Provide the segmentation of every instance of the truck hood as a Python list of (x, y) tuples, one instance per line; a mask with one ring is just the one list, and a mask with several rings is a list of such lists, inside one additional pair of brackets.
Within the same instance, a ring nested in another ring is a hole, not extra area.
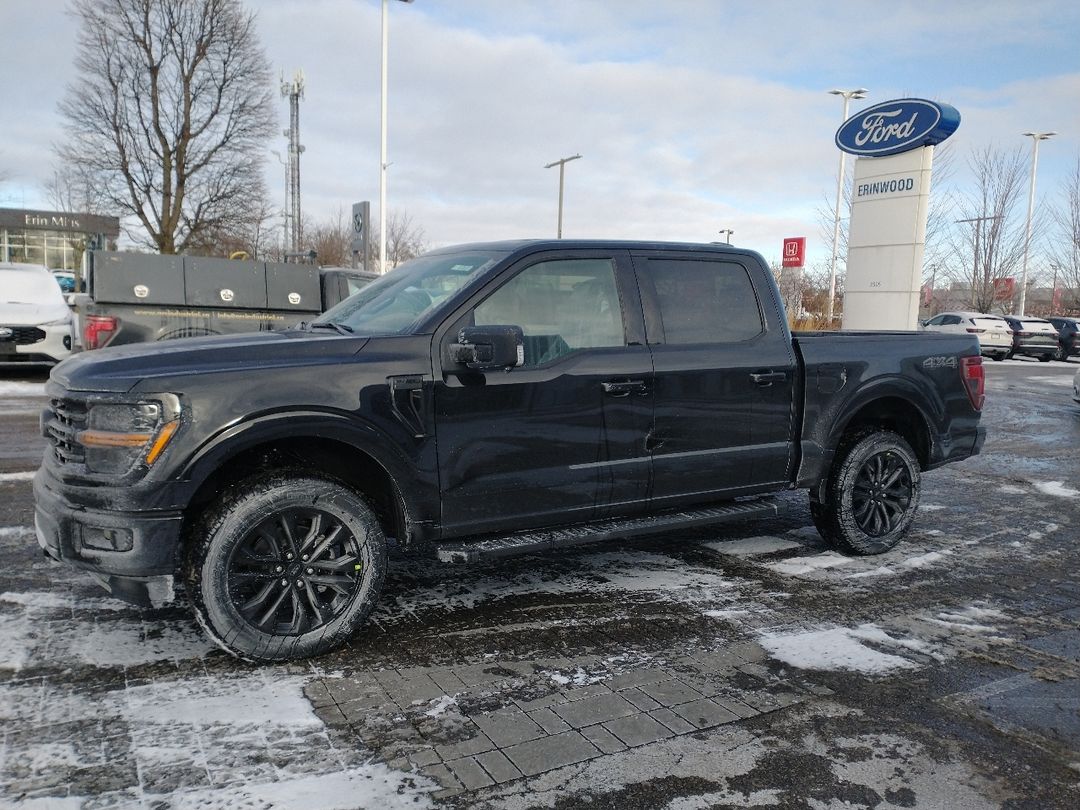
[(155, 379), (264, 368), (308, 365), (349, 357), (360, 351), (370, 338), (319, 333), (315, 334), (291, 331), (246, 333), (237, 335), (199, 337), (131, 345), (87, 351), (72, 356), (52, 369), (51, 378), (68, 390), (116, 393), (125, 393), (140, 383)]

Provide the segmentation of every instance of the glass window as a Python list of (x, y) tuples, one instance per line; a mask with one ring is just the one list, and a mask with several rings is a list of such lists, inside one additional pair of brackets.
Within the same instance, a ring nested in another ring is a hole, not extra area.
[(746, 270), (740, 265), (728, 261), (652, 259), (648, 261), (648, 271), (657, 292), (666, 339), (669, 344), (735, 342), (749, 339), (761, 333), (763, 324), (756, 296)]
[(529, 267), (504, 284), (474, 310), (474, 325), (518, 325), (524, 332), (524, 366), (538, 366), (555, 360), (576, 350), (604, 347), (620, 347), (625, 345), (622, 313), (613, 263), (610, 259), (570, 259), (544, 262)]

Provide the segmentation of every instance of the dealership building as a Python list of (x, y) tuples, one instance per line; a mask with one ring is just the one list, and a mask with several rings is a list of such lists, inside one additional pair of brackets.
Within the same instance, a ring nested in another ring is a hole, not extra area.
[(115, 217), (76, 213), (0, 208), (0, 261), (39, 264), (53, 270), (81, 270), (86, 249), (112, 247), (119, 235), (119, 219)]

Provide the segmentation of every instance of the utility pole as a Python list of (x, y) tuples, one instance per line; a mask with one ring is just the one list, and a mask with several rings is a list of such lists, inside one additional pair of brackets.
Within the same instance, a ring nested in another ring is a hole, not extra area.
[(560, 159), (544, 166), (544, 168), (551, 168), (555, 166), (559, 166), (559, 186), (558, 209), (557, 232), (557, 238), (562, 239), (563, 210), (564, 188), (564, 178), (565, 164), (576, 159), (580, 159), (583, 155), (577, 154), (572, 156)]
[(305, 149), (299, 142), (299, 103), (304, 94), (305, 80), (303, 70), (297, 70), (292, 81), (286, 81), (282, 75), (281, 82), (281, 97), (289, 99), (290, 111), (290, 127), (282, 133), (289, 139), (288, 157), (289, 165), (289, 177), (287, 203), (291, 224), (289, 235), (289, 243), (286, 247), (286, 251), (295, 254), (299, 252), (302, 237), (301, 228), (300, 179), (300, 155)]

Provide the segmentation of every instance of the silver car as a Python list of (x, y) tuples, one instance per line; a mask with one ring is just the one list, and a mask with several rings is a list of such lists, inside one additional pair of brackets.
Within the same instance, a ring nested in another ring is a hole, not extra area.
[(921, 329), (928, 331), (936, 331), (950, 333), (968, 333), (976, 335), (979, 341), (981, 354), (999, 361), (1005, 359), (1013, 348), (1013, 333), (1005, 319), (996, 315), (964, 311), (954, 311), (941, 313), (921, 323)]

